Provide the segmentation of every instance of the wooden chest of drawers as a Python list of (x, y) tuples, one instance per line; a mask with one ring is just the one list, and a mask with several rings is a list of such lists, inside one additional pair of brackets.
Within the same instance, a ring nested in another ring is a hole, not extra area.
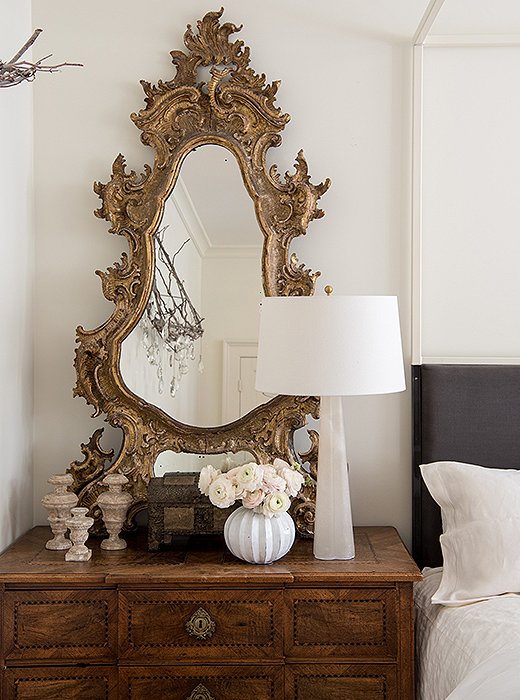
[(298, 540), (287, 557), (268, 567), (239, 563), (217, 540), (187, 541), (168, 551), (148, 552), (144, 536), (130, 536), (128, 550), (108, 553), (90, 540), (94, 553), (90, 562), (65, 563), (62, 554), (45, 550), (48, 528), (34, 528), (0, 557), (2, 636), (2, 697), (6, 700), (151, 700), (250, 700), (405, 700), (413, 697), (413, 628), (412, 583), (421, 576), (392, 528), (360, 528), (356, 530), (357, 559), (346, 562), (326, 562), (313, 559), (311, 541)]

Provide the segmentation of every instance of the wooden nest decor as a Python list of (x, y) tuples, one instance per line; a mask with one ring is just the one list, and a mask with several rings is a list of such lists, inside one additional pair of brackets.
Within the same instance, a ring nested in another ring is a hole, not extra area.
[(61, 67), (76, 66), (82, 66), (82, 64), (65, 62), (53, 65), (44, 63), (50, 56), (50, 55), (33, 62), (21, 58), (34, 43), (43, 30), (41, 29), (36, 29), (31, 36), (9, 61), (4, 61), (0, 60), (0, 88), (11, 87), (19, 84), (23, 82), (31, 82), (36, 78), (37, 74), (43, 72), (52, 73), (58, 71)]

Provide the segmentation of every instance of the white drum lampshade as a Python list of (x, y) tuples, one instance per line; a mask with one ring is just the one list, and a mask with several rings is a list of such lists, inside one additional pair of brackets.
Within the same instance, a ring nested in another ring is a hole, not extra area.
[(320, 414), (320, 432), (314, 542), (314, 556), (320, 559), (349, 559), (355, 556), (351, 514), (344, 427), (341, 396), (393, 393), (405, 390), (405, 385), (397, 299), (391, 296), (311, 296), (307, 297), (268, 297), (262, 300), (256, 378), (256, 390), (268, 393), (321, 397)]

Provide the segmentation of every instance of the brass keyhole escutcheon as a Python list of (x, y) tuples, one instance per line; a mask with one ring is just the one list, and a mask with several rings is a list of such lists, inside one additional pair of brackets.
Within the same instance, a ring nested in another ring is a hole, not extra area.
[(200, 607), (199, 607), (187, 622), (186, 627), (188, 634), (198, 639), (207, 639), (211, 637), (215, 631), (216, 625), (209, 615), (207, 611)]
[(214, 700), (207, 688), (203, 684), (199, 684), (192, 692), (186, 700)]

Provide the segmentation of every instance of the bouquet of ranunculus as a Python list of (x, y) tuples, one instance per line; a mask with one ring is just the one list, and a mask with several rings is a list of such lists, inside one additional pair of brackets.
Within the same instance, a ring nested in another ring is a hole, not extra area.
[(220, 508), (226, 508), (232, 505), (236, 500), (240, 499), (244, 507), (249, 508), (268, 517), (273, 517), (288, 510), (290, 506), (290, 497), (296, 496), (305, 482), (305, 475), (298, 464), (291, 465), (277, 457), (272, 464), (258, 464), (251, 462), (231, 469), (223, 473), (210, 465), (205, 466), (201, 469), (198, 486), (201, 492), (209, 498), (212, 504)]

